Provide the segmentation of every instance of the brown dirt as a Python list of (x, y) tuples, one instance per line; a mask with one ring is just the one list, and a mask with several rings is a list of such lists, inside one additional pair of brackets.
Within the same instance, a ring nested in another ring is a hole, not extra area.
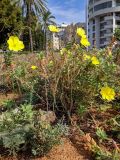
[(13, 100), (19, 98), (19, 95), (16, 93), (8, 93), (7, 95), (3, 94), (0, 94), (0, 107), (4, 101), (9, 100)]
[(13, 158), (11, 157), (7, 158), (3, 157), (5, 158), (0, 158), (0, 160), (89, 160), (91, 159), (84, 158), (84, 156), (79, 153), (78, 150), (77, 150), (69, 139), (64, 138), (63, 141), (63, 143), (62, 144), (55, 147), (53, 147), (53, 149), (45, 156), (41, 158), (21, 158), (23, 157), (19, 158), (21, 157), (17, 158)]
[(88, 160), (86, 159), (81, 155), (80, 154), (73, 145), (68, 139), (65, 139), (63, 144), (59, 146), (53, 148), (50, 153), (46, 156), (45, 157), (36, 159), (37, 160)]

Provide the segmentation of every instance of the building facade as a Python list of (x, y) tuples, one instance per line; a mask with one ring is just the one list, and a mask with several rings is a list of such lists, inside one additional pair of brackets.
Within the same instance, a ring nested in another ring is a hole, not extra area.
[(78, 44), (80, 43), (80, 39), (77, 35), (76, 32), (77, 28), (81, 27), (85, 29), (86, 31), (86, 24), (84, 23), (79, 23), (73, 24), (73, 23), (68, 25), (63, 23), (63, 24), (58, 26), (58, 27), (60, 31), (59, 33), (53, 33), (53, 46), (54, 50), (60, 50), (62, 48), (66, 47), (67, 45), (75, 43)]
[(58, 33), (54, 33), (52, 34), (53, 48), (55, 50), (60, 50), (62, 46), (62, 40), (64, 36), (64, 32), (66, 28), (68, 25), (63, 23), (63, 24), (56, 26), (59, 28), (60, 32)]
[(111, 41), (115, 28), (120, 28), (120, 0), (88, 0), (87, 9), (87, 32), (88, 38), (91, 43), (91, 47), (103, 48), (108, 45)]

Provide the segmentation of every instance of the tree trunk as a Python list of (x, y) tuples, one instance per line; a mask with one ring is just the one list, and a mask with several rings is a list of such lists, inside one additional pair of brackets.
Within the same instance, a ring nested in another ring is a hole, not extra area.
[(44, 36), (44, 48), (46, 52), (46, 31), (45, 29)]
[(33, 40), (32, 35), (31, 22), (31, 2), (28, 2), (28, 21), (29, 27), (29, 31), (30, 45), (30, 50), (33, 54)]
[(33, 44), (32, 31), (30, 26), (29, 28), (29, 32), (30, 44), (30, 50), (33, 54)]
[(46, 52), (46, 29), (44, 27), (44, 42), (43, 46), (45, 47), (43, 47)]

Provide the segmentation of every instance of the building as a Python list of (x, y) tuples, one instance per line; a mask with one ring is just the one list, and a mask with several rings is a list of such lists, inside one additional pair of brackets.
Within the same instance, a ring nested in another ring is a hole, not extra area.
[(59, 28), (60, 32), (58, 33), (53, 33), (52, 38), (53, 36), (52, 40), (53, 38), (53, 49), (56, 50), (60, 50), (60, 49), (62, 45), (62, 40), (64, 36), (64, 32), (66, 28), (68, 25), (64, 23), (63, 24), (56, 26)]
[(59, 50), (60, 48), (59, 36), (58, 33), (53, 33), (52, 37), (53, 45), (53, 49), (55, 50)]
[(77, 28), (81, 27), (85, 29), (86, 31), (86, 27), (85, 23), (79, 23), (73, 24), (73, 23), (68, 25), (64, 23), (61, 23), (63, 24), (56, 26), (59, 28), (60, 32), (58, 33), (52, 33), (53, 47), (54, 50), (61, 50), (59, 49), (63, 48), (67, 46), (67, 44), (72, 43), (80, 43), (80, 39), (77, 35), (76, 32)]
[(111, 41), (115, 28), (119, 28), (120, 26), (120, 0), (88, 0), (87, 9), (87, 32), (88, 38), (91, 43), (91, 47), (103, 48), (108, 45)]
[(80, 43), (80, 37), (76, 34), (77, 28), (84, 28), (86, 31), (85, 23), (79, 23), (81, 22), (74, 24), (73, 23), (67, 26), (64, 32), (64, 39), (63, 39), (65, 47), (68, 43), (74, 44), (73, 43), (81, 44)]
[(73, 23), (68, 25), (62, 24), (60, 27), (60, 32), (58, 33), (59, 39), (59, 45), (60, 49), (65, 47), (71, 44), (75, 43), (79, 44), (80, 43), (80, 39), (76, 33), (77, 28), (81, 27), (85, 29), (86, 29), (86, 27), (85, 23), (79, 23), (81, 22), (74, 24)]

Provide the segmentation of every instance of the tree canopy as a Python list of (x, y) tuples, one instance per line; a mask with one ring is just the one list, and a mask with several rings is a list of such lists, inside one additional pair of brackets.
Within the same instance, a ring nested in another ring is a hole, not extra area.
[(54, 21), (55, 18), (51, 13), (47, 7), (47, 0), (1, 0), (0, 3), (0, 34), (2, 38), (1, 40), (0, 38), (0, 45), (1, 45), (5, 44), (6, 40), (9, 36), (10, 35), (18, 35), (24, 41), (25, 45), (25, 50), (31, 50), (32, 53), (34, 51), (32, 50), (45, 49), (46, 43), (46, 32), (48, 28), (48, 25), (53, 24), (55, 24)]
[(0, 2), (0, 36), (3, 38), (0, 38), (0, 44), (4, 44), (9, 34), (14, 34), (19, 33), (19, 32), (22, 27), (22, 20), (21, 11), (20, 7), (16, 6), (15, 4), (11, 4), (11, 0), (3, 0), (1, 1)]

